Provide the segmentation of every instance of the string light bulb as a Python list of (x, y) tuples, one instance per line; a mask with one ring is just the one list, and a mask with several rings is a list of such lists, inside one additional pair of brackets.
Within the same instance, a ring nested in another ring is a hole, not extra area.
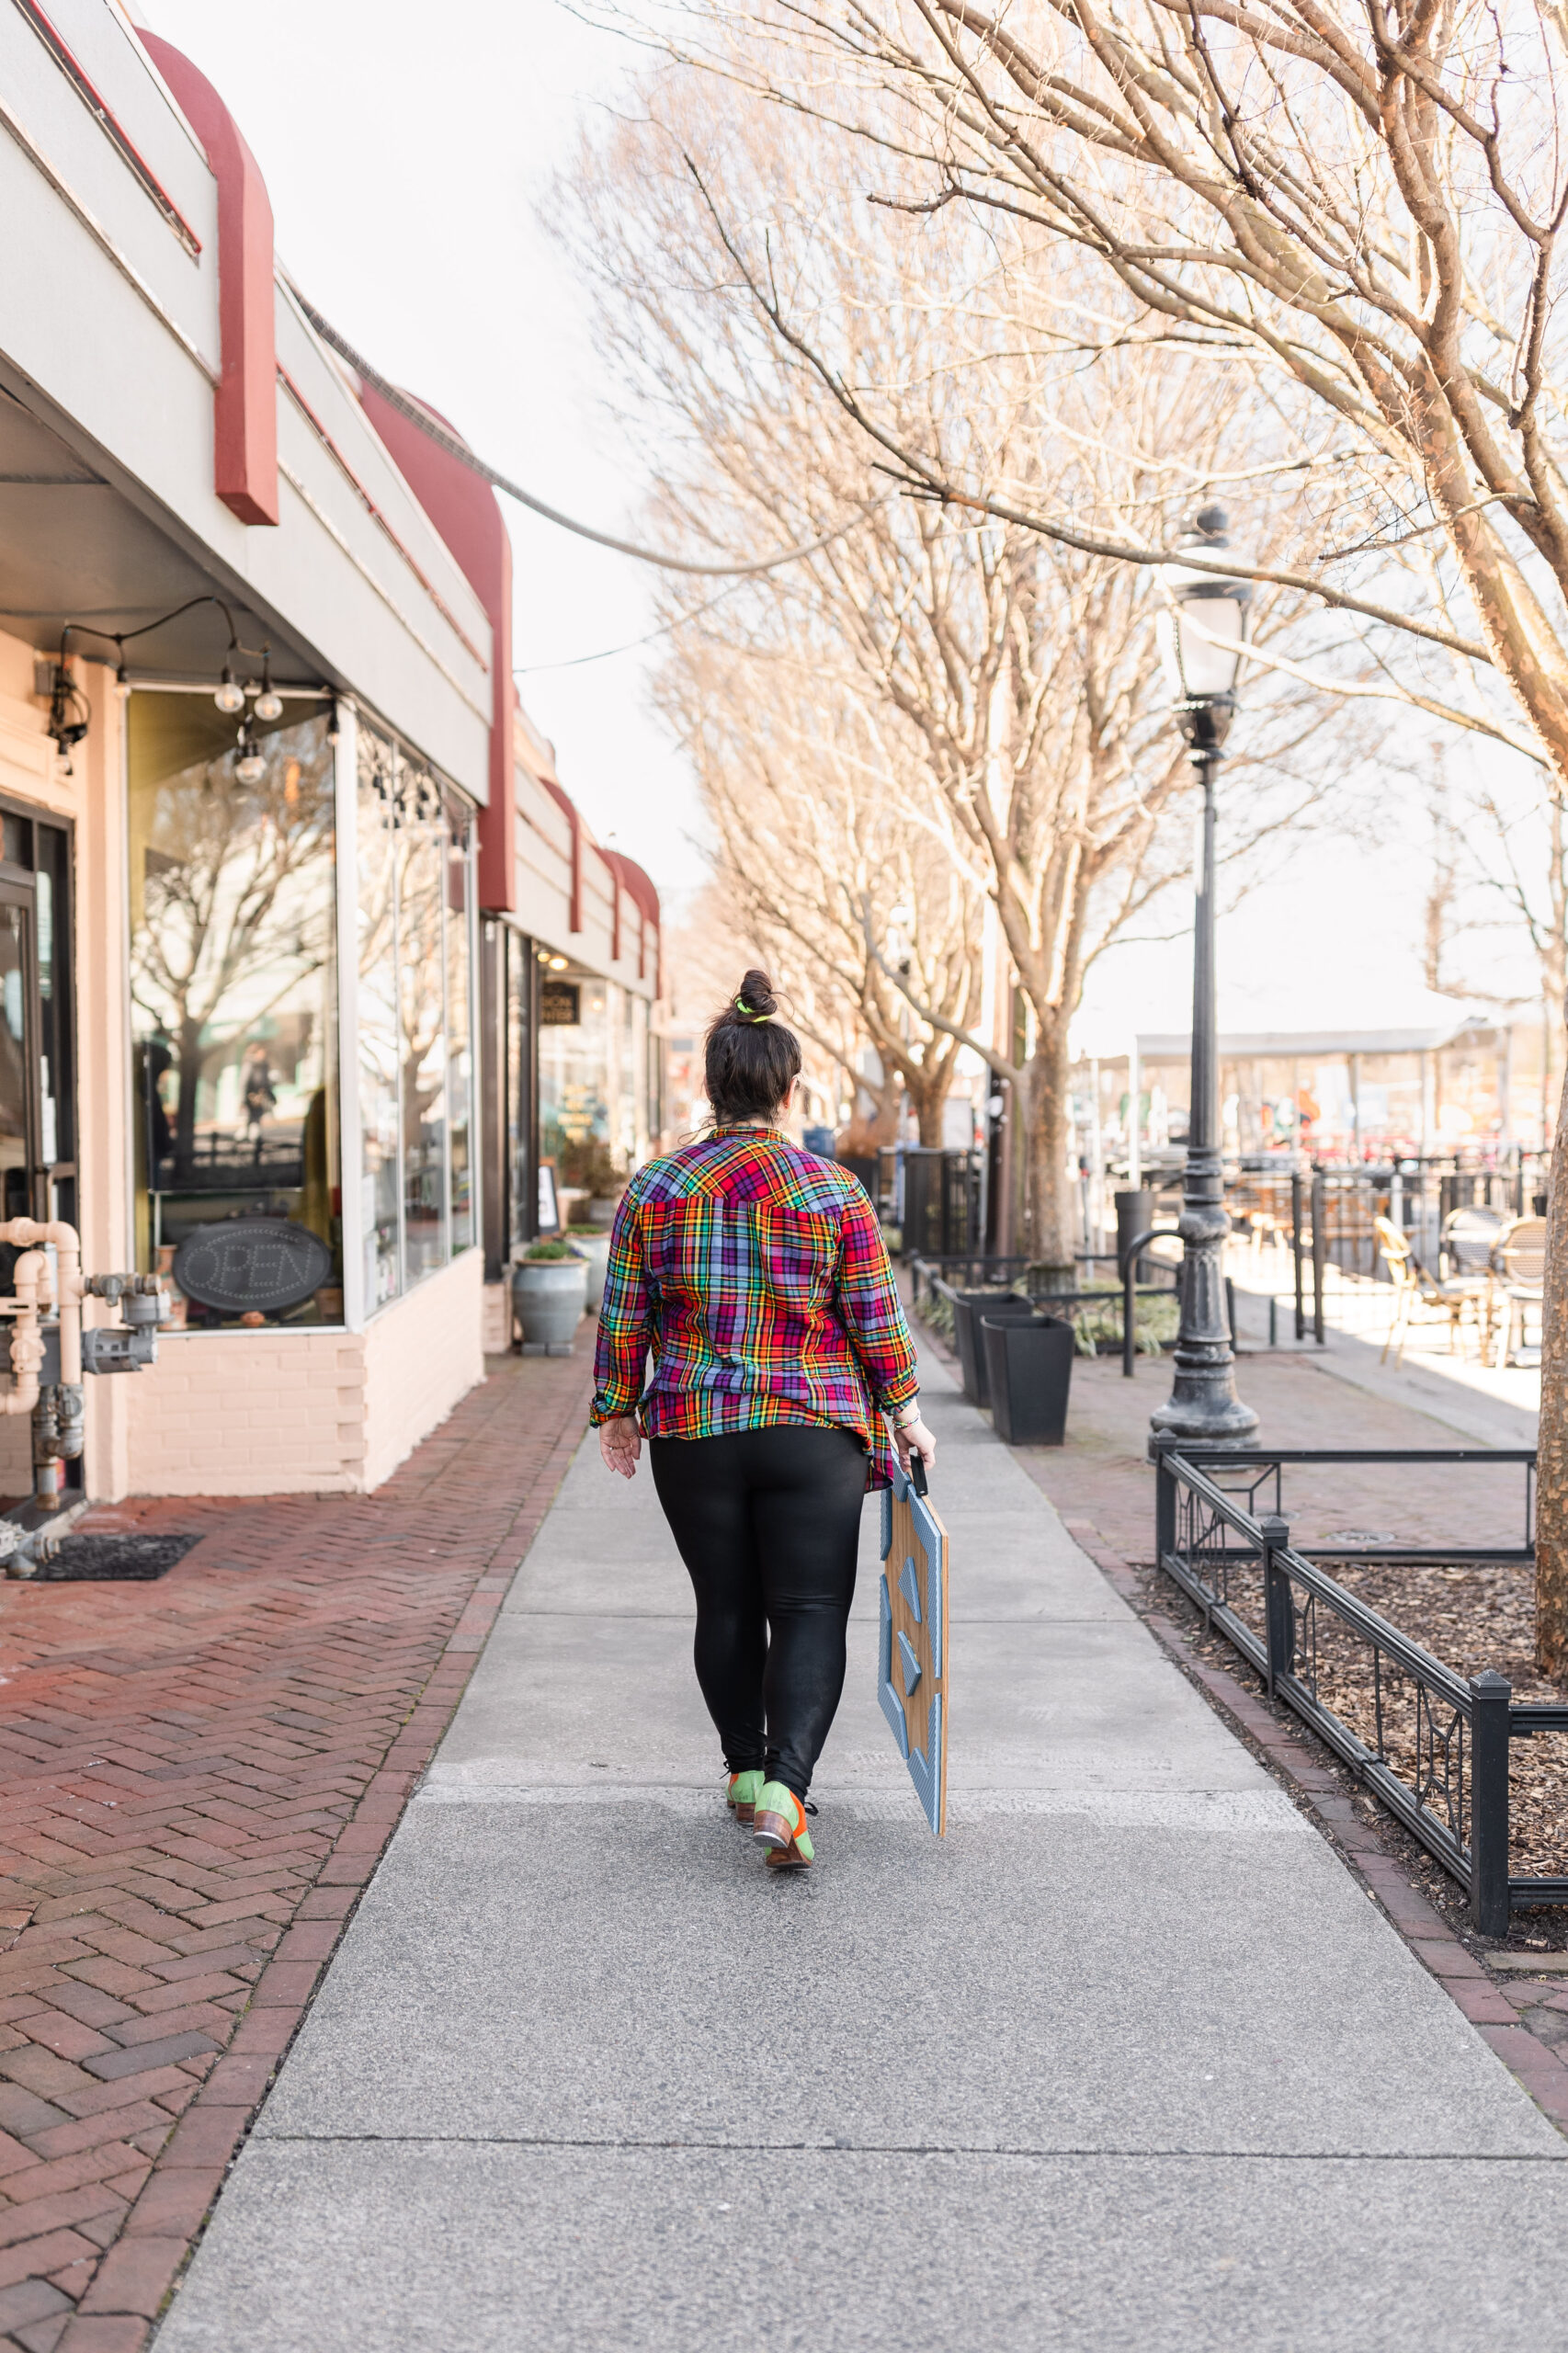
[(233, 677), (232, 665), (226, 662), (222, 673), (222, 681), (214, 694), (214, 702), (219, 711), (227, 715), (235, 715), (244, 710), (245, 699), (243, 689)]
[(263, 647), (263, 673), (260, 691), (256, 698), (255, 710), (256, 718), (265, 722), (273, 722), (281, 718), (283, 711), (282, 699), (274, 687), (270, 677), (270, 648)]
[(266, 775), (267, 766), (266, 758), (256, 743), (251, 722), (248, 716), (239, 733), (235, 775), (240, 783), (248, 786), (259, 783)]

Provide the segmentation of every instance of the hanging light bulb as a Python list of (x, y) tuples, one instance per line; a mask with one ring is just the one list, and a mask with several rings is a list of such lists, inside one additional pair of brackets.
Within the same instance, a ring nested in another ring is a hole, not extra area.
[(269, 648), (263, 647), (263, 674), (260, 691), (255, 704), (256, 717), (267, 723), (281, 719), (283, 710), (282, 699), (274, 688), (270, 678)]
[(219, 710), (227, 715), (236, 714), (244, 708), (244, 692), (233, 677), (232, 665), (225, 662), (222, 681), (214, 695), (214, 702)]
[(256, 742), (251, 720), (248, 716), (238, 735), (238, 755), (234, 772), (238, 781), (248, 786), (260, 782), (266, 775), (267, 762)]

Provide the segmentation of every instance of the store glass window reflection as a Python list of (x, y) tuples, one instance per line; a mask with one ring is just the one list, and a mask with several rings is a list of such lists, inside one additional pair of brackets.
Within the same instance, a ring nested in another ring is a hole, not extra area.
[(361, 719), (358, 731), (358, 978), (363, 1223), (367, 1305), (372, 1309), (398, 1296), (473, 1242), (470, 1137), (472, 1114), (471, 927), (473, 896), (471, 812), (428, 768)]
[[(202, 696), (138, 690), (128, 704), (131, 943), (137, 1265), (168, 1273), (178, 1244), (197, 1226), (256, 1213), (285, 1218), (315, 1234), (331, 1254), (332, 1272), (309, 1300), (278, 1318), (250, 1315), (247, 1321), (338, 1322), (342, 1316), (334, 762), (326, 713), (319, 705), (288, 701), (278, 723), (256, 727), (266, 771), (254, 785), (238, 779), (235, 724)], [(176, 1298), (176, 1320), (210, 1324), (239, 1319)], [(39, 903), (40, 966), (45, 922), (53, 923), (51, 896)]]

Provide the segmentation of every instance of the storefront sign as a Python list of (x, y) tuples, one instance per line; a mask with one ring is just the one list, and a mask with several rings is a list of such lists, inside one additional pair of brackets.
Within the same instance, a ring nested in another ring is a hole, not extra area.
[(580, 983), (556, 979), (545, 979), (540, 983), (540, 1022), (543, 1027), (580, 1025)]

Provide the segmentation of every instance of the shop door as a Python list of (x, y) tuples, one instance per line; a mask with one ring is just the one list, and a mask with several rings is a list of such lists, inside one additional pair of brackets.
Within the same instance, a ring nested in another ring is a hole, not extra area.
[(0, 1210), (6, 1219), (26, 1215), (76, 1222), (72, 1025), (69, 988), (69, 835), (58, 826), (7, 812), (0, 813)]
[(36, 1162), (31, 1074), (36, 1045), (30, 1016), (33, 989), (32, 896), (12, 884), (0, 882), (0, 1205), (6, 1219), (33, 1214), (33, 1169)]

